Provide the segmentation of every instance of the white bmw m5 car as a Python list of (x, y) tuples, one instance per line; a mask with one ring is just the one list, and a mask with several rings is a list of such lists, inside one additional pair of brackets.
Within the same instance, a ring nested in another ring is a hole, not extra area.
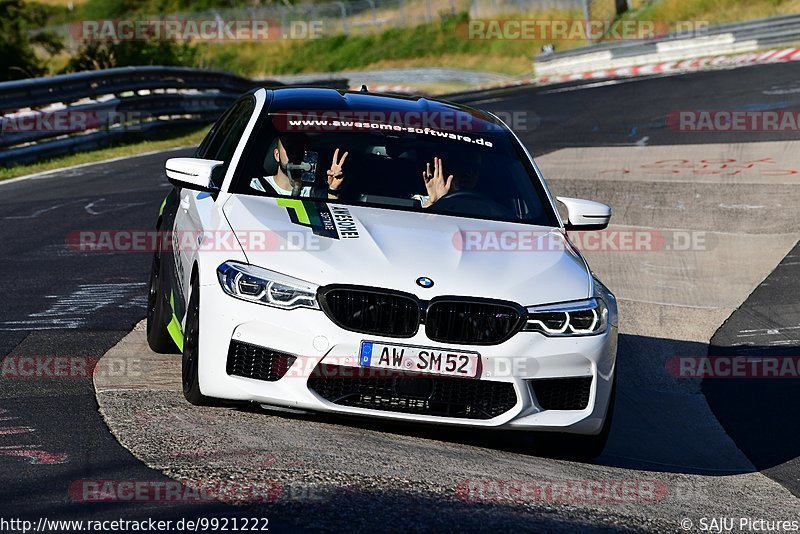
[[(617, 332), (617, 303), (569, 240), (566, 232), (606, 228), (611, 214), (609, 206), (585, 200), (552, 197), (534, 160), (513, 132), (491, 113), (440, 101), (325, 89), (258, 89), (243, 96), (220, 118), (192, 157), (167, 160), (166, 173), (174, 187), (161, 206), (157, 226), (162, 239), (153, 260), (146, 332), (154, 352), (182, 352), (183, 391), (190, 404), (202, 405), (230, 399), (288, 408), (442, 425), (552, 432), (591, 456), (601, 453), (608, 435), (614, 399)], [(557, 200), (565, 205), (566, 221), (556, 211)]]

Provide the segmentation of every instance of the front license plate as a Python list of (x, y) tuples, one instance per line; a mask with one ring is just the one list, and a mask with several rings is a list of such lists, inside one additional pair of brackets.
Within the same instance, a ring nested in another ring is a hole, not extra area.
[(360, 367), (381, 368), (431, 374), (472, 378), (478, 376), (480, 361), (480, 357), (478, 353), (455, 350), (449, 350), (435, 349), (423, 347), (365, 341), (361, 342), (360, 358)]

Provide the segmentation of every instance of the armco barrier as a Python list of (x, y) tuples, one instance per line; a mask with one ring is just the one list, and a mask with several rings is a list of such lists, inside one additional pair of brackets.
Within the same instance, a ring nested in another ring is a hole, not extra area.
[[(280, 87), (286, 84), (270, 80), (251, 80), (223, 72), (177, 67), (124, 67), (0, 83), (0, 166), (34, 162), (46, 158), (98, 148), (124, 138), (132, 133), (147, 134), (182, 125), (199, 125), (212, 122), (241, 94), (255, 87)], [(344, 89), (348, 87), (347, 80), (327, 79), (303, 84)], [(75, 121), (78, 126), (70, 126), (70, 121)]]
[(783, 43), (800, 42), (800, 14), (796, 14), (702, 28), (698, 26), (693, 35), (677, 33), (654, 39), (609, 41), (590, 46), (546, 54), (539, 54), (534, 57), (534, 69), (537, 76), (555, 76), (590, 72), (605, 69), (618, 69), (668, 61), (679, 61), (704, 57), (749, 52)]

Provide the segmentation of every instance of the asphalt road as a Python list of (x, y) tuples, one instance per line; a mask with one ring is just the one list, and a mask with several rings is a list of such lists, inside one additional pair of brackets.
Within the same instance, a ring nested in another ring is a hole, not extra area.
[(681, 111), (716, 110), (764, 111), (769, 110), (797, 110), (800, 91), (799, 67), (795, 64), (749, 66), (741, 69), (700, 72), (678, 76), (663, 76), (565, 84), (542, 87), (518, 87), (450, 97), (454, 101), (500, 113), (500, 118), (520, 121), (515, 130), (534, 155), (566, 147), (606, 146), (671, 145), (709, 143), (739, 143), (797, 139), (796, 132), (683, 132), (667, 118)]
[[(145, 294), (150, 257), (134, 253), (75, 253), (66, 246), (69, 233), (78, 230), (150, 229), (166, 186), (161, 170), (165, 155), (150, 155), (63, 172), (0, 186), (0, 216), (5, 250), (0, 271), (5, 304), (0, 310), (0, 351), (5, 369), (10, 358), (56, 356), (99, 358), (144, 316)], [(0, 516), (9, 517), (111, 518), (204, 516), (239, 513), (263, 514), (263, 510), (242, 511), (228, 505), (204, 504), (165, 507), (164, 503), (101, 504), (80, 502), (69, 495), (69, 486), (80, 479), (167, 480), (161, 472), (145, 466), (115, 441), (98, 412), (90, 378), (48, 379), (5, 376), (0, 379)], [(609, 84), (589, 89), (573, 86), (515, 89), (469, 100), (474, 106), (512, 113), (525, 112), (528, 126), (518, 133), (536, 155), (574, 146), (678, 145), (688, 143), (738, 143), (790, 138), (791, 134), (689, 134), (668, 129), (664, 116), (680, 109), (792, 109), (800, 92), (800, 65), (786, 64)], [(578, 526), (647, 529), (647, 524), (628, 524), (624, 515), (603, 519), (603, 510), (567, 513), (538, 508), (509, 509), (467, 503), (453, 504), (444, 516), (437, 515), (437, 502), (422, 494), (405, 501), (403, 510), (419, 510), (415, 520), (401, 524), (424, 525), (446, 516), (450, 520), (477, 512), (465, 526), (476, 529), (490, 525), (531, 528), (531, 520), (543, 528), (568, 529)], [(703, 390), (725, 429), (754, 465), (796, 492), (797, 452), (789, 434), (776, 433), (778, 454), (768, 454), (767, 437), (737, 419), (736, 413), (757, 414), (744, 399), (738, 407), (719, 405), (720, 390), (710, 385)], [(328, 504), (300, 507), (309, 520), (291, 523), (312, 527), (323, 526), (325, 514), (338, 517), (359, 516), (358, 526), (390, 526), (392, 493), (352, 491)], [(777, 309), (796, 306), (797, 292), (789, 286), (764, 298)], [(789, 383), (772, 396), (761, 396), (767, 413), (777, 404), (792, 407)], [(773, 422), (797, 429), (797, 409), (791, 409)], [(756, 328), (766, 328), (786, 315), (761, 313)], [(740, 329), (752, 324), (752, 317), (742, 311)], [(755, 384), (754, 394), (763, 393), (764, 386)], [(484, 443), (490, 452), (497, 443)], [(280, 510), (284, 514), (293, 513), (291, 507)], [(402, 432), (389, 435), (401, 440)]]
[[(795, 496), (800, 497), (800, 446), (797, 439), (797, 431), (800, 426), (800, 399), (797, 394), (797, 379), (789, 377), (779, 378), (764, 377), (732, 380), (724, 378), (708, 379), (703, 383), (703, 390), (715, 415), (728, 433), (756, 467), (791, 490)], [(717, 357), (746, 357), (752, 359), (765, 359), (785, 358), (797, 362), (800, 346), (797, 331), (800, 324), (800, 290), (797, 283), (800, 278), (800, 245), (798, 245), (756, 289), (744, 304), (729, 318), (712, 339), (709, 355)]]
[[(159, 518), (204, 517), (232, 513), (231, 508), (213, 503), (166, 508), (163, 504), (137, 503), (135, 509), (114, 504), (86, 502), (68, 492), (69, 487), (77, 480), (170, 480), (159, 472), (145, 467), (111, 437), (98, 412), (92, 384), (92, 371), (97, 360), (141, 319), (146, 305), (146, 281), (150, 258), (143, 254), (76, 253), (66, 246), (72, 230), (148, 229), (153, 223), (160, 201), (167, 189), (158, 169), (163, 165), (163, 155), (152, 156), (61, 172), (53, 177), (3, 184), (0, 214), (4, 252), (0, 270), (5, 297), (0, 316), (0, 351), (4, 356), (0, 392), (0, 517), (63, 519), (111, 519), (134, 516)], [(20, 377), (27, 356), (50, 367), (36, 374), (55, 373), (55, 358), (63, 356), (85, 364), (85, 373), (77, 371), (69, 378)]]

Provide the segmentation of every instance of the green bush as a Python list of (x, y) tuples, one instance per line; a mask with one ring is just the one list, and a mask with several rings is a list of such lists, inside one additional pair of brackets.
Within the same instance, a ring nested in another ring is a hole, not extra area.
[(85, 42), (69, 61), (64, 71), (70, 72), (101, 69), (126, 66), (158, 65), (167, 66), (195, 66), (197, 62), (197, 50), (191, 45), (187, 43), (180, 43), (173, 40), (111, 41), (92, 40)]
[(38, 58), (34, 50), (34, 45), (38, 45), (45, 51), (51, 54), (57, 53), (63, 46), (59, 39), (52, 34), (42, 33), (29, 37), (29, 30), (43, 26), (47, 18), (45, 10), (39, 6), (26, 4), (21, 0), (0, 0), (0, 81), (19, 79), (38, 76), (47, 72), (44, 62)]
[(186, 13), (190, 12), (195, 13), (216, 9), (249, 7), (253, 5), (252, 0), (111, 0), (89, 0), (76, 9), (82, 18), (93, 19), (112, 19), (129, 17), (137, 15), (152, 16), (160, 14)]

